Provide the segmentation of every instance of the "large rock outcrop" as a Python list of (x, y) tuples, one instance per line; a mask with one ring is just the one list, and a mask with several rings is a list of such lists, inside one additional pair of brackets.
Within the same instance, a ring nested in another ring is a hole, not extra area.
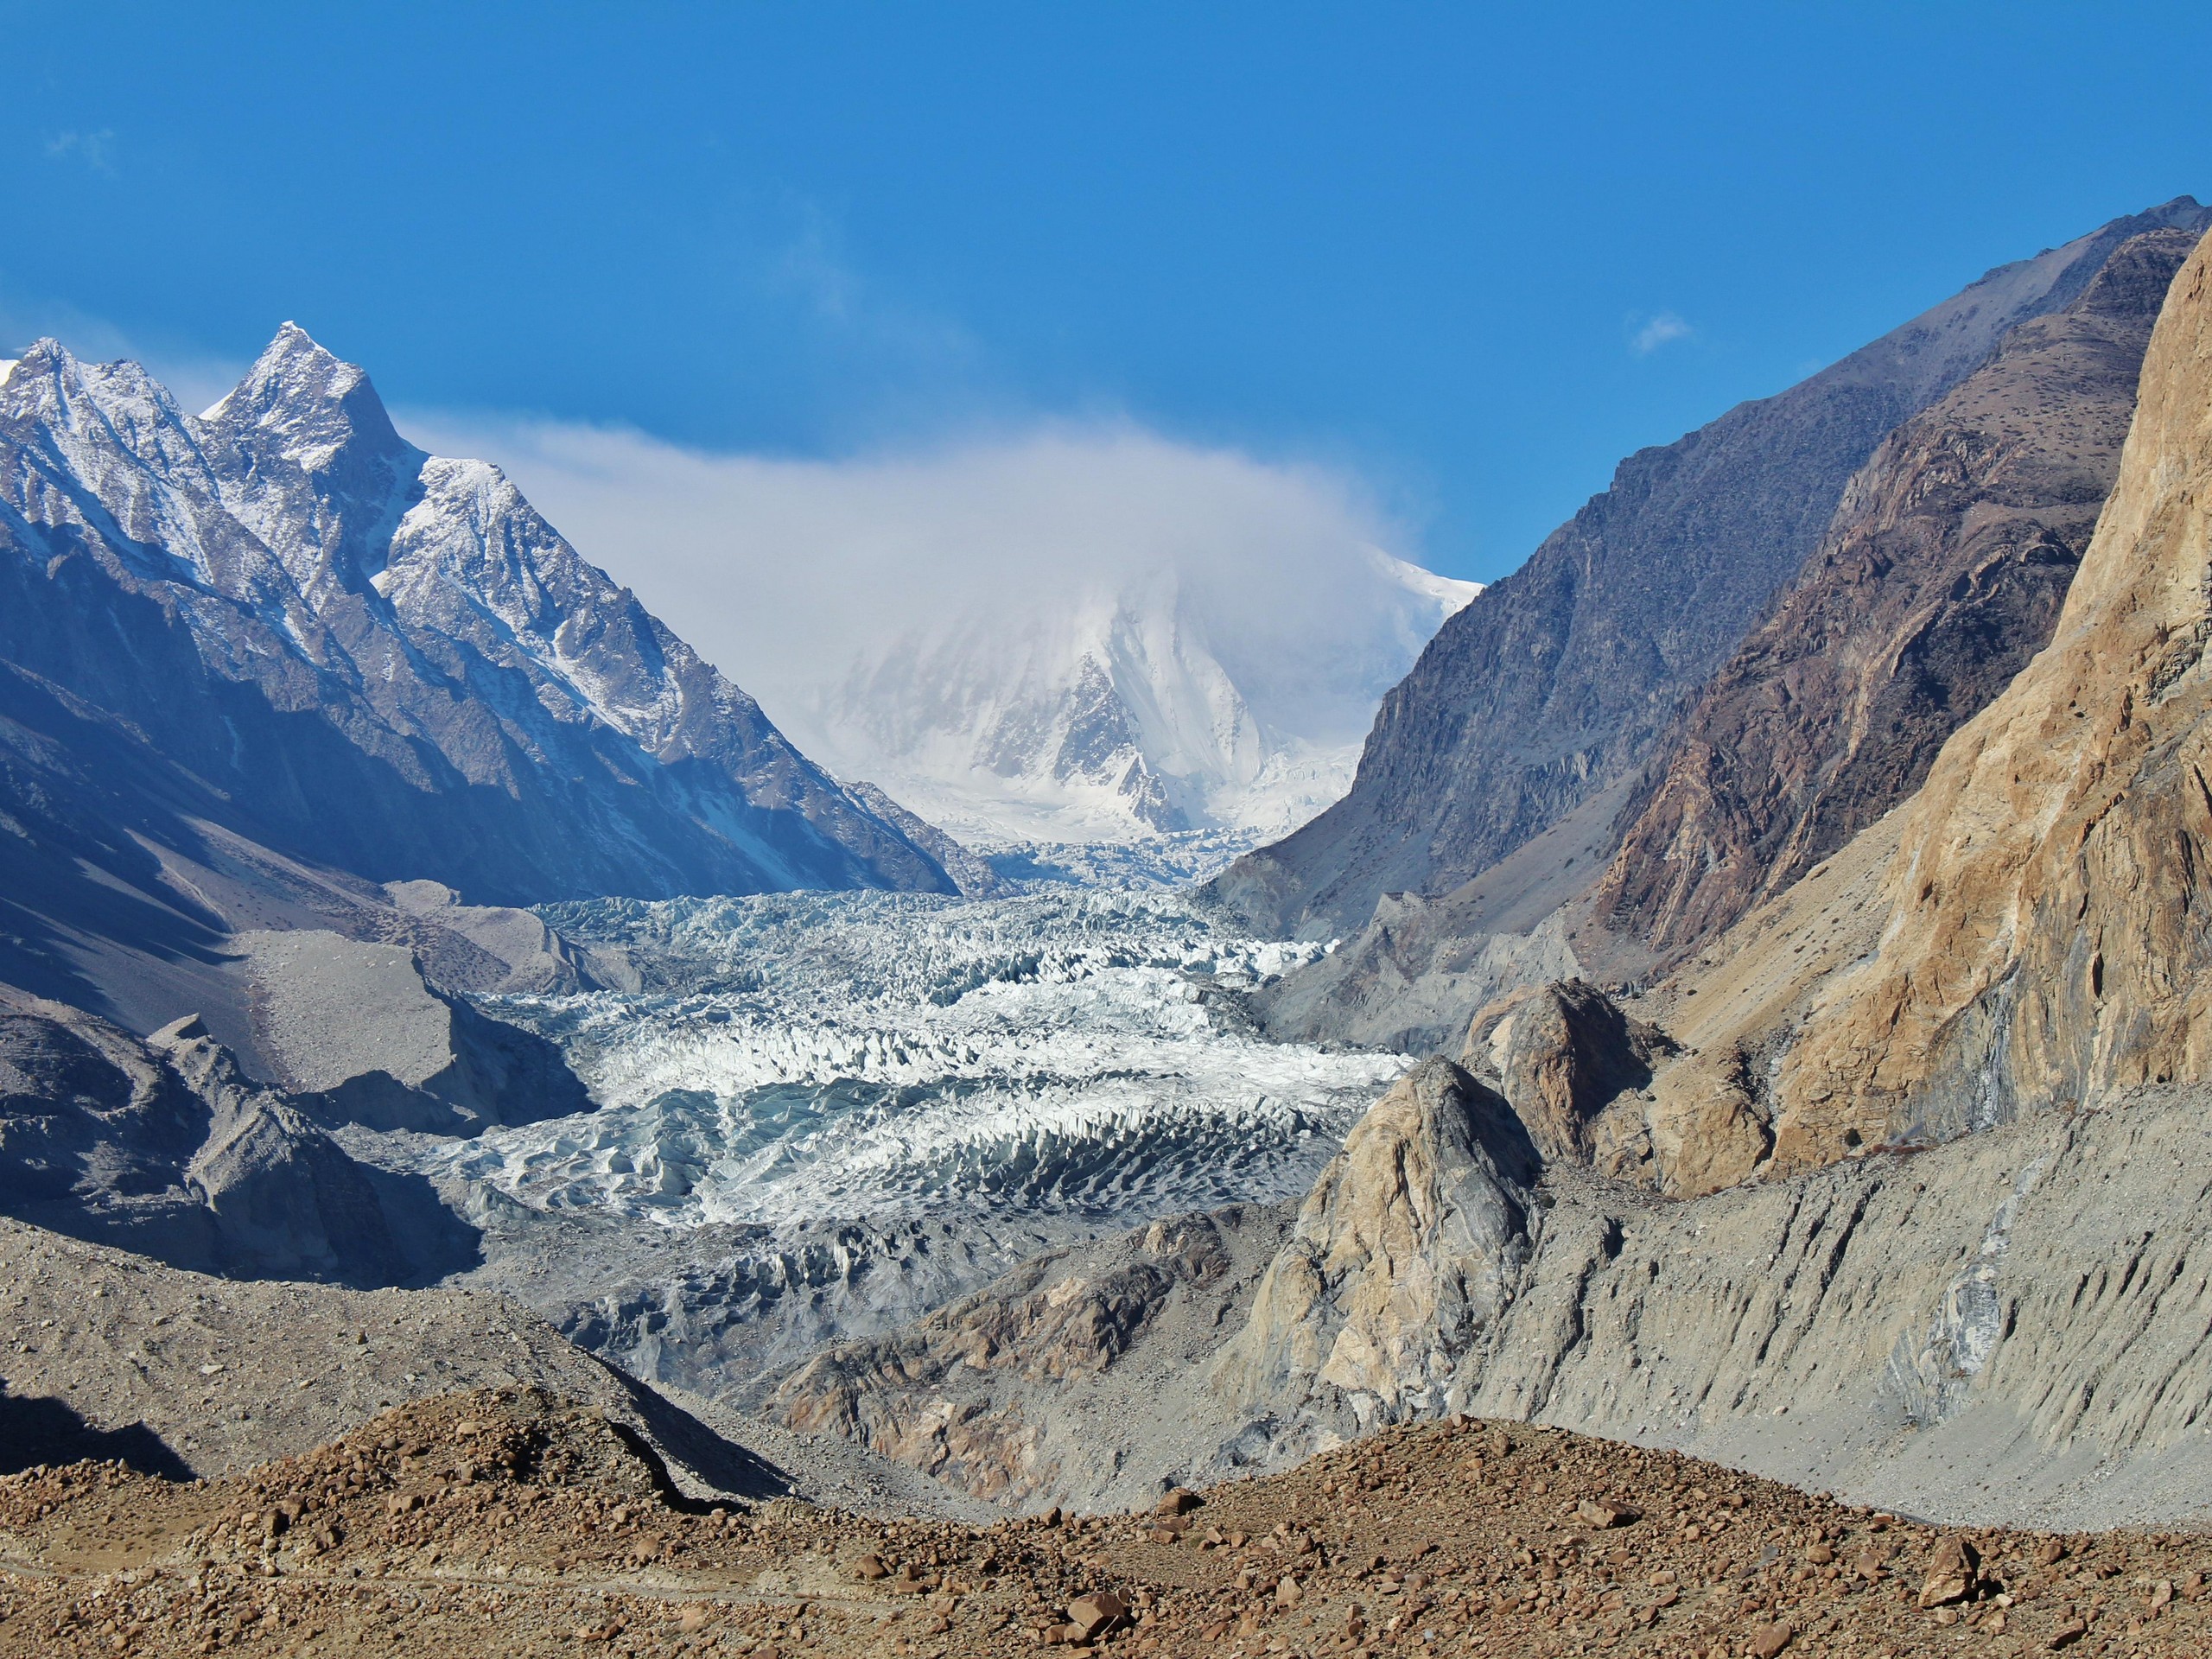
[(1986, 365), (1889, 436), (1850, 486), (1827, 537), (1767, 618), (1700, 694), (1593, 899), (1602, 921), (1669, 957), (1678, 957), (1792, 882), (1918, 788), (1944, 741), (1999, 693), (2047, 640), (2118, 468), (2149, 336), (2175, 272), (2196, 244), (2196, 231), (2170, 227), (2125, 242), (2071, 304), (2014, 328)]
[(1470, 1024), (1460, 1063), (1502, 1093), (1547, 1160), (1589, 1162), (1598, 1149), (1598, 1128), (1607, 1109), (1623, 1094), (1642, 1090), (1652, 1081), (1655, 1067), (1676, 1052), (1675, 1042), (1657, 1027), (1626, 1014), (1596, 987), (1573, 979), (1520, 989), (1484, 1007)]
[(1298, 1405), (1318, 1387), (1376, 1402), (1393, 1417), (1440, 1406), (1463, 1358), (1484, 1338), (1510, 1303), (1540, 1162), (1525, 1131), (1503, 1100), (1447, 1060), (1435, 1058), (1403, 1077), (1363, 1118), (1302, 1206), (1292, 1237), (1262, 1280), (1245, 1329), (1224, 1348), (1211, 1373), (1217, 1391), (1239, 1408), (1278, 1411)]
[(179, 1021), (143, 1043), (92, 1015), (0, 990), (0, 1207), (20, 1218), (76, 1236), (122, 1246), (179, 1267), (245, 1278), (291, 1278), (372, 1286), (428, 1281), (474, 1264), (474, 1232), (444, 1208), (427, 1182), (373, 1168), (352, 1158), (290, 1101), (251, 1084), (196, 1020)]
[(1211, 890), (1255, 926), (1319, 938), (1357, 930), (1386, 891), (1441, 894), (1465, 882), (1643, 766), (1688, 694), (1718, 668), (1826, 533), (1848, 480), (1888, 433), (1959, 385), (2018, 324), (2068, 307), (2124, 242), (2164, 226), (2202, 230), (2207, 212), (2185, 197), (1990, 275), (1961, 295), (1783, 394), (1740, 406), (1673, 445), (1641, 452), (1622, 463), (1614, 481), (1517, 569), (1448, 620), (1405, 680), (1383, 701), (1350, 795), (1294, 835), (1236, 863)]
[(2212, 247), (2200, 247), (2175, 280), (2151, 344), (2120, 472), (2049, 647), (1945, 747), (1903, 818), (1885, 890), (1891, 917), (1872, 959), (1832, 981), (1780, 1072), (1776, 1158), (1784, 1168), (1826, 1161), (1865, 1143), (1945, 1138), (2042, 1107), (2084, 1103), (2137, 1083), (2204, 1077), (2212, 1061), (2212, 939), (2207, 849), (2212, 823), (2212, 673), (2203, 660), (2212, 619)]
[[(2198, 1515), (2212, 1457), (2200, 1425), (2212, 1404), (2212, 1230), (2203, 1224), (2212, 1148), (2202, 1090), (2136, 1090), (2101, 1113), (2042, 1116), (1921, 1155), (1886, 1154), (1680, 1204), (1637, 1199), (1571, 1168), (1552, 1168), (1505, 1235), (1460, 1232), (1441, 1218), (1409, 1236), (1400, 1253), (1451, 1281), (1493, 1284), (1499, 1309), (1424, 1390), (1393, 1389), (1389, 1374), (1359, 1370), (1227, 1394), (1239, 1427), (1223, 1446), (1260, 1463), (1295, 1457), (1375, 1421), (1450, 1410), (1529, 1419), (1688, 1450), (1885, 1506), (1963, 1518), (2015, 1517), (2075, 1527)], [(1322, 1309), (1347, 1322), (1357, 1315), (1357, 1282), (1313, 1306), (1261, 1298), (1227, 1355), (1293, 1348)], [(1296, 1240), (1271, 1273), (1360, 1243), (1359, 1227)], [(1395, 1136), (1389, 1157), (1416, 1165), (1446, 1146), (1427, 1125)]]
[(1146, 1483), (1148, 1478), (1124, 1462), (1131, 1446), (1141, 1446), (1154, 1468), (1198, 1467), (1214, 1447), (1211, 1418), (1190, 1411), (1181, 1400), (1226, 1332), (1242, 1325), (1263, 1269), (1287, 1237), (1289, 1217), (1278, 1208), (1241, 1207), (1156, 1223), (1129, 1235), (1033, 1257), (976, 1292), (884, 1335), (836, 1344), (753, 1391), (774, 1422), (810, 1435), (840, 1436), (979, 1498), (1014, 1506)]

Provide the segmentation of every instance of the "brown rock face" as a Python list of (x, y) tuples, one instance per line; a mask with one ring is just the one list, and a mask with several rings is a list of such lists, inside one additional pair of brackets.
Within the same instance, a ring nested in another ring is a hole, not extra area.
[(1113, 1592), (1100, 1592), (1076, 1599), (1068, 1607), (1069, 1621), (1083, 1641), (1088, 1642), (1126, 1618), (1128, 1605)]
[(2166, 290), (2196, 241), (2196, 231), (2164, 228), (2130, 238), (2070, 305), (2017, 327), (1987, 364), (1888, 437), (1847, 489), (1828, 535), (1764, 623), (1751, 632), (1686, 716), (1672, 757), (1641, 807), (1593, 899), (1609, 925), (1677, 958), (1795, 880), (1918, 788), (1949, 734), (1992, 701), (2048, 639), (2120, 462), (2145, 350)]
[(2174, 280), (2145, 359), (2137, 411), (2112, 493), (2049, 647), (1945, 747), (1920, 794), (1903, 815), (1899, 849), (1885, 879), (1890, 921), (1873, 961), (1839, 978), (1817, 1001), (1779, 1077), (1776, 1161), (1785, 1167), (1830, 1160), (1859, 1141), (1939, 1138), (2136, 1082), (2204, 1077), (2212, 1057), (2212, 676), (2203, 659), (2212, 623), (2212, 251), (2201, 245)]
[(1603, 993), (1578, 979), (1513, 992), (1481, 1010), (1471, 1022), (1461, 1058), (1463, 1065), (1503, 1093), (1547, 1160), (1592, 1162), (1593, 1129), (1607, 1106), (1625, 1092), (1642, 1089), (1652, 1080), (1655, 1062), (1674, 1052), (1675, 1045), (1656, 1027), (1626, 1017)]

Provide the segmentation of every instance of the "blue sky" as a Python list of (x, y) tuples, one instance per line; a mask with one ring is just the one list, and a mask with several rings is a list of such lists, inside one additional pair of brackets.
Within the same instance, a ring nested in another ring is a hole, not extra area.
[(0, 349), (53, 331), (84, 352), (130, 348), (187, 379), (242, 362), (289, 316), (369, 369), (396, 405), (628, 428), (696, 449), (810, 461), (956, 442), (1053, 422), (1127, 422), (1173, 441), (1338, 468), (1375, 492), (1409, 553), (1454, 575), (1499, 575), (1607, 478), (1617, 458), (1789, 383), (1999, 264), (2174, 194), (2212, 190), (2212, 6), (1901, 6), (909, 5), (137, 7), (0, 3), (9, 70), (0, 111)]

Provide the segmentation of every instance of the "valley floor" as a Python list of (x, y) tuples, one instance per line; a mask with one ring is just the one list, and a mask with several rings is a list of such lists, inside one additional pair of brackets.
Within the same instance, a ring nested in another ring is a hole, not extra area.
[(658, 1463), (602, 1413), (527, 1386), (423, 1401), (379, 1416), (334, 1444), (223, 1480), (172, 1484), (99, 1462), (0, 1478), (0, 1654), (529, 1655), (969, 1656), (1073, 1644), (1135, 1655), (1623, 1655), (2196, 1654), (2212, 1645), (2212, 1540), (2198, 1535), (2056, 1535), (1938, 1529), (1843, 1504), (1699, 1461), (1527, 1426), (1464, 1420), (1389, 1430), (1280, 1475), (1168, 1496), (1149, 1514), (964, 1524), (878, 1520), (792, 1501), (711, 1505), (678, 1497)]

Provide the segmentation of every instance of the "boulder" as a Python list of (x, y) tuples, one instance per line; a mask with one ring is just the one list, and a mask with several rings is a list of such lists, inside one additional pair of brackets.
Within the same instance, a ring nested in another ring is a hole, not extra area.
[(1101, 1591), (1077, 1598), (1067, 1605), (1068, 1625), (1076, 1634), (1076, 1640), (1090, 1643), (1128, 1618), (1128, 1604), (1118, 1595), (1109, 1591)]
[(1974, 1547), (1961, 1538), (1948, 1537), (1940, 1541), (1930, 1553), (1925, 1565), (1923, 1582), (1916, 1603), (1922, 1609), (1929, 1609), (1965, 1601), (1975, 1592), (1979, 1579), (1980, 1556)]

